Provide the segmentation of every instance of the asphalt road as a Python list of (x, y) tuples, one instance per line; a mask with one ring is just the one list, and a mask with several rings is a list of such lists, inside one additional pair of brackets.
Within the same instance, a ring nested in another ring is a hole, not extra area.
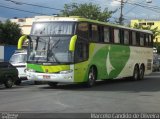
[(27, 112), (60, 113), (107, 113), (105, 112), (112, 113), (124, 113), (122, 112), (128, 113), (133, 112), (131, 113), (136, 113), (143, 112), (141, 113), (150, 112), (160, 112), (160, 72), (151, 74), (150, 76), (145, 77), (145, 79), (141, 81), (118, 80), (114, 81), (98, 82), (96, 86), (91, 88), (86, 88), (81, 85), (61, 85), (56, 88), (49, 87), (48, 85), (32, 85), (27, 82), (23, 82), (21, 86), (15, 86), (10, 89), (6, 89), (2, 84), (0, 87), (0, 112)]

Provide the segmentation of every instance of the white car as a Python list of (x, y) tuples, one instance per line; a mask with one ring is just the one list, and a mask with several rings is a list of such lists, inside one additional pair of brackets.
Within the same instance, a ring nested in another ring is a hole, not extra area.
[(9, 62), (18, 69), (18, 74), (19, 80), (16, 80), (18, 81), (14, 83), (17, 85), (21, 85), (20, 84), (22, 80), (27, 80), (27, 77), (25, 72), (27, 57), (27, 51), (25, 50), (16, 50), (15, 52), (11, 57)]

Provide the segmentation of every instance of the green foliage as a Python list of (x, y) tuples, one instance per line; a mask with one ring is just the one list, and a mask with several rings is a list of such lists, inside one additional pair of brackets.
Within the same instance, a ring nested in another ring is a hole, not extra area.
[(155, 47), (157, 49), (157, 53), (160, 54), (160, 43), (159, 42), (155, 42), (153, 45), (153, 47)]
[(21, 29), (20, 29), (18, 24), (14, 23), (10, 22), (12, 21), (7, 20), (7, 21), (3, 23), (1, 21), (0, 24), (0, 44), (16, 45), (17, 45), (18, 40), (19, 38), (22, 34), (21, 33)]
[(99, 5), (91, 3), (84, 3), (82, 4), (72, 3), (70, 4), (65, 4), (64, 6), (64, 10), (62, 12), (62, 16), (80, 16), (86, 18), (92, 19), (93, 20), (97, 20), (105, 22), (108, 22), (109, 20), (110, 17), (111, 19), (111, 15), (117, 11), (109, 11), (108, 8), (106, 8), (102, 11), (101, 12), (101, 7)]

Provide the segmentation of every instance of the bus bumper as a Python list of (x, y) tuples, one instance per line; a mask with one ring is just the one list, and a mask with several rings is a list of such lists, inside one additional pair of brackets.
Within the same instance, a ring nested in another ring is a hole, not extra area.
[(51, 73), (53, 74), (49, 73), (51, 74), (47, 73), (43, 73), (29, 72), (28, 71), (26, 72), (28, 80), (37, 81), (41, 81), (54, 82), (71, 83), (69, 82), (73, 83), (74, 82), (74, 78), (73, 71), (69, 73), (63, 73), (65, 74), (59, 73)]

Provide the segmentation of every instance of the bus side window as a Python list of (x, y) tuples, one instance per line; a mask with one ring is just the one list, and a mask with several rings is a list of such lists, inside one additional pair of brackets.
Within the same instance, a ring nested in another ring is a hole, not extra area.
[(144, 46), (144, 34), (142, 33), (140, 33), (140, 46)]
[(152, 37), (153, 36), (149, 35), (149, 47), (152, 47), (153, 45)]
[(89, 34), (88, 27), (88, 23), (82, 22), (83, 23), (79, 23), (78, 26), (77, 31), (77, 35), (83, 38), (88, 39)]
[(139, 46), (140, 46), (140, 33), (138, 32), (136, 32), (136, 45)]
[(114, 43), (114, 28), (112, 27), (109, 28), (110, 32), (110, 42), (113, 43)]
[(124, 44), (128, 45), (129, 43), (129, 31), (125, 30), (124, 33)]
[(147, 33), (145, 36), (145, 46), (148, 46), (149, 44), (149, 37)]
[(119, 30), (120, 39), (120, 43), (123, 44), (124, 44), (124, 30), (122, 29)]
[(99, 35), (98, 26), (96, 25), (92, 25), (94, 24), (90, 25), (90, 35), (91, 41), (98, 42), (99, 40)]
[(99, 36), (98, 41), (99, 42), (103, 43), (104, 41), (104, 31), (103, 26), (98, 26), (98, 32)]
[(104, 27), (104, 41), (105, 43), (109, 43), (110, 41), (110, 31), (109, 27)]
[(136, 45), (137, 44), (136, 41), (137, 43), (136, 38), (136, 32), (132, 32), (132, 45)]
[(114, 29), (114, 43), (120, 43), (120, 33), (119, 29)]

